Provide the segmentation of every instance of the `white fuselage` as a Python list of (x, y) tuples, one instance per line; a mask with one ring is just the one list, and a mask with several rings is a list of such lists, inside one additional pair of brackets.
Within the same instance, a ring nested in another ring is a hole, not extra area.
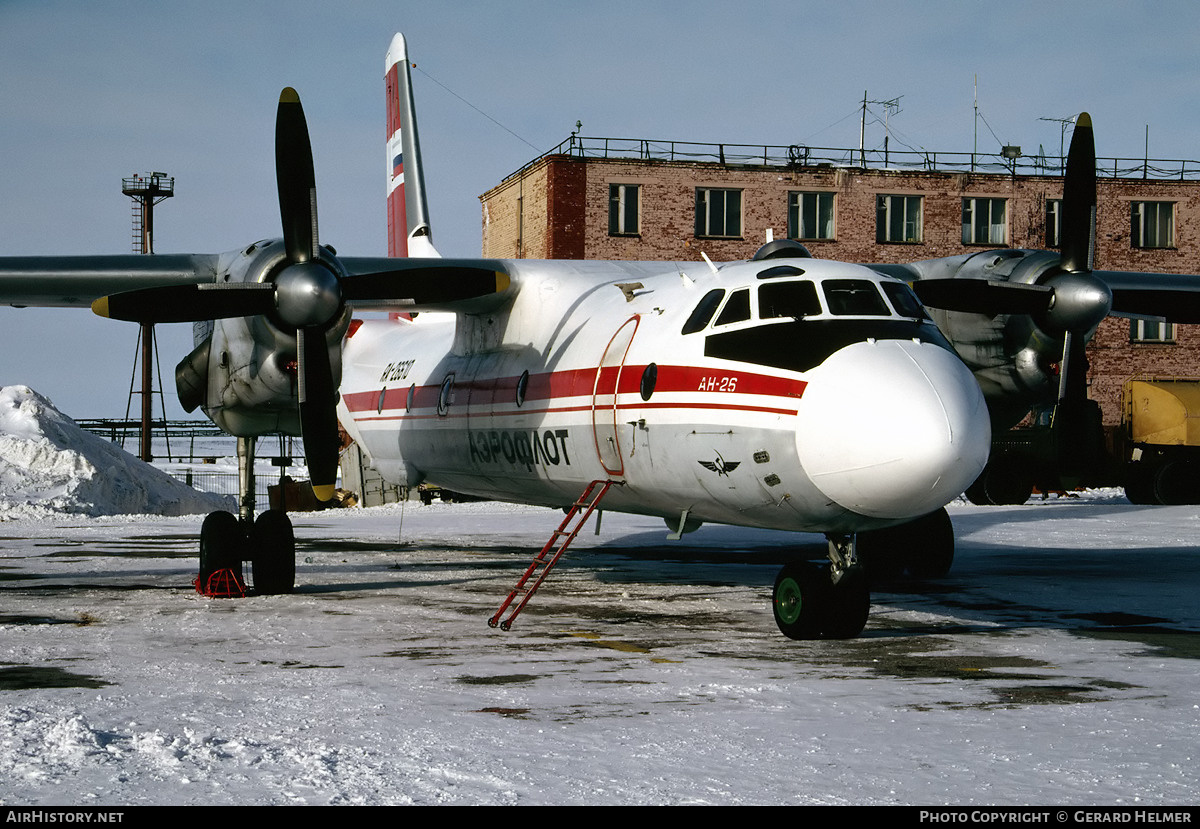
[(670, 523), (706, 521), (800, 531), (847, 532), (894, 524), (932, 512), (960, 494), (985, 465), (990, 437), (987, 412), (977, 383), (901, 283), (853, 265), (806, 258), (728, 263), (715, 272), (702, 263), (563, 262), (507, 261), (516, 294), (499, 312), (475, 315), (420, 315), (417, 320), (365, 320), (346, 340), (339, 417), (386, 479), (412, 486), (424, 480), (460, 492), (517, 502), (566, 507), (596, 478), (622, 481), (606, 495), (603, 508), (662, 516)]

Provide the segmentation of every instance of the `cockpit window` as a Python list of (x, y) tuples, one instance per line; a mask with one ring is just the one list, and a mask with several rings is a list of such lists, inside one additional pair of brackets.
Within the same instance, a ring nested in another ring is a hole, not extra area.
[(725, 294), (724, 289), (713, 289), (706, 293), (702, 298), (683, 326), (681, 333), (685, 335), (702, 330), (706, 327), (718, 308)]
[(749, 293), (749, 289), (742, 289), (733, 292), (716, 320), (715, 325), (723, 325), (750, 319), (751, 314)]
[(823, 281), (823, 288), (830, 313), (836, 315), (891, 316), (889, 311), (874, 283), (868, 280), (852, 279), (835, 279)]
[(791, 281), (787, 282), (762, 284), (759, 289), (759, 315), (762, 319), (785, 318), (801, 319), (808, 316), (819, 315), (822, 311), (814, 283), (810, 281)]
[(900, 282), (882, 282), (881, 287), (899, 316), (921, 319), (929, 318), (923, 306), (908, 285)]
[(831, 355), (846, 346), (868, 340), (915, 340), (954, 351), (934, 323), (892, 318), (886, 319), (826, 319), (775, 322), (711, 333), (705, 339), (705, 356), (801, 372), (807, 371), (822, 363)]

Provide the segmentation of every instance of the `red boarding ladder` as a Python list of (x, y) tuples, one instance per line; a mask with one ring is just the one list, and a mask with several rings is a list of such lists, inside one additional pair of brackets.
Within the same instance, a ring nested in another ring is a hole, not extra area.
[[(488, 624), (493, 628), (498, 626), (505, 631), (510, 629), (513, 621), (525, 606), (568, 547), (611, 486), (624, 484), (620, 481), (600, 479), (592, 481), (568, 511), (563, 520), (531, 563)], [(518, 595), (523, 596), (506, 619), (500, 622), (500, 618)], [(533, 585), (525, 587), (533, 577)]]

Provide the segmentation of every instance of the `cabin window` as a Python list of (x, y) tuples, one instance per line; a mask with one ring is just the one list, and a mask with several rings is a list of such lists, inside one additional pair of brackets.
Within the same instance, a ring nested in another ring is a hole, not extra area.
[(793, 192), (788, 193), (788, 238), (808, 240), (830, 240), (834, 238), (834, 193), (822, 192)]
[(696, 197), (695, 236), (700, 237), (717, 237), (740, 238), (742, 233), (742, 191), (735, 189), (696, 188)]
[(517, 407), (521, 407), (525, 401), (529, 380), (529, 373), (526, 369), (520, 377), (516, 385), (515, 394), (515, 400)]
[(1002, 245), (1007, 243), (1006, 225), (1006, 200), (1001, 198), (963, 198), (962, 203), (962, 244), (967, 245)]
[(716, 320), (715, 325), (724, 325), (747, 320), (751, 317), (749, 289), (742, 289), (733, 292)]
[(641, 377), (639, 390), (640, 396), (644, 401), (649, 401), (655, 389), (657, 381), (657, 364), (652, 362), (646, 366)]
[(759, 305), (759, 316), (763, 319), (788, 318), (800, 319), (809, 316), (821, 314), (822, 310), (814, 282), (805, 280), (764, 284), (759, 289), (758, 295)]
[(1131, 247), (1145, 249), (1174, 247), (1174, 202), (1158, 202), (1142, 201), (1131, 203)]
[(822, 282), (825, 298), (831, 314), (838, 315), (891, 316), (890, 312), (872, 281), (859, 279), (835, 279)]
[(453, 385), (454, 375), (450, 374), (443, 381), (439, 394), (437, 409), (438, 416), (446, 416), (449, 407), (453, 400)]
[(632, 236), (640, 234), (640, 186), (633, 184), (609, 184), (609, 220), (608, 233), (612, 236)]
[(712, 318), (726, 293), (723, 289), (713, 289), (704, 295), (684, 325), (681, 332), (684, 335), (696, 332), (704, 329)]

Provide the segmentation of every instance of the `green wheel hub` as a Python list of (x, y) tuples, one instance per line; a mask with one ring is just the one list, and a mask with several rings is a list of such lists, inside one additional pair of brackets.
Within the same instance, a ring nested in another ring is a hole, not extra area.
[(801, 617), (804, 603), (801, 587), (793, 577), (784, 577), (780, 582), (776, 592), (775, 601), (778, 618), (786, 624), (791, 625), (796, 623)]

